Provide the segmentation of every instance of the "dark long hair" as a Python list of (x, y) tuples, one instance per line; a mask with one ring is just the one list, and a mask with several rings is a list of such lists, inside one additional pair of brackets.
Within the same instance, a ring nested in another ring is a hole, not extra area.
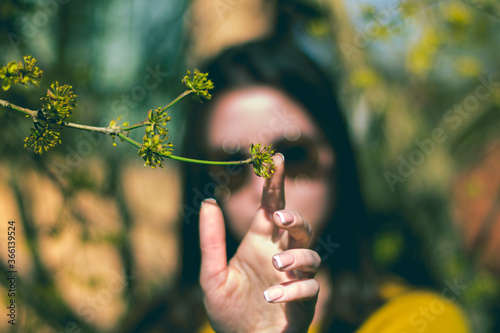
[[(368, 215), (361, 194), (354, 154), (332, 82), (309, 58), (290, 42), (276, 39), (265, 39), (237, 46), (225, 51), (210, 62), (203, 70), (209, 72), (209, 78), (214, 82), (215, 88), (212, 92), (215, 100), (224, 91), (247, 86), (262, 85), (276, 88), (292, 99), (303, 105), (333, 148), (336, 156), (336, 163), (331, 180), (335, 185), (336, 197), (335, 208), (316, 241), (327, 246), (315, 248), (323, 258), (322, 266), (327, 269), (333, 281), (333, 296), (328, 307), (328, 322), (324, 324), (338, 332), (355, 330), (381, 303), (377, 288), (378, 280), (371, 255), (369, 239), (375, 227)], [(181, 283), (185, 286), (198, 287), (200, 263), (198, 216), (199, 205), (204, 198), (213, 197), (216, 181), (210, 178), (206, 169), (198, 165), (190, 165), (185, 168), (184, 203), (182, 207), (184, 222), (182, 229), (183, 255), (182, 260)], [(207, 158), (206, 141), (207, 119), (212, 101), (201, 105), (193, 105), (188, 114), (188, 132), (184, 141), (184, 155), (188, 157)], [(227, 229), (227, 252), (230, 259), (235, 252), (239, 244)]]

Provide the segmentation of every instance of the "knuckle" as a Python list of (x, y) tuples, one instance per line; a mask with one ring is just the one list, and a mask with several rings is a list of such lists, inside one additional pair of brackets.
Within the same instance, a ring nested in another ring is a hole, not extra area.
[(311, 282), (311, 295), (313, 295), (314, 296), (319, 294), (320, 288), (319, 284), (316, 280), (312, 279)]
[(310, 225), (306, 222), (306, 232), (309, 237), (312, 235), (312, 229)]
[(309, 236), (311, 236), (312, 232), (312, 229), (308, 222), (305, 219), (301, 214), (295, 211), (293, 211), (293, 215), (294, 213), (296, 223), (292, 226), (295, 230), (301, 231), (305, 231), (305, 233)]
[(297, 281), (297, 282), (293, 284), (293, 293), (299, 297), (302, 297), (304, 294), (305, 296), (305, 291), (306, 291), (304, 287), (303, 283), (299, 283), (303, 281)]
[(320, 255), (315, 251), (311, 250), (311, 255), (314, 261), (318, 263), (319, 264), (321, 264), (322, 260)]
[(298, 249), (295, 254), (295, 260), (298, 265), (303, 265), (307, 263), (308, 262), (308, 258), (304, 249)]

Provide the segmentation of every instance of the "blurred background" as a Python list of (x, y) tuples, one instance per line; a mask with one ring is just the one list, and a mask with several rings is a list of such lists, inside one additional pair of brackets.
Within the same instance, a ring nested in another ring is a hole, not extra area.
[[(284, 19), (290, 27), (289, 36), (335, 80), (357, 154), (365, 199), (370, 210), (381, 218), (373, 249), (379, 266), (396, 274), (424, 268), (430, 272), (430, 281), (417, 281), (433, 285), (438, 292), (455, 284), (455, 301), (465, 309), (475, 332), (500, 332), (500, 171), (500, 4), (493, 0), (427, 1), (378, 1), (374, 0), (332, 1), (194, 0), (148, 1), (128, 0), (94, 1), (58, 0), (24, 1), (1, 0), (0, 7), (0, 65), (31, 53), (45, 72), (40, 88), (19, 86), (0, 92), (0, 98), (31, 109), (39, 108), (41, 98), (53, 80), (73, 85), (80, 105), (69, 121), (104, 127), (118, 117), (133, 124), (145, 118), (148, 109), (164, 106), (183, 91), (181, 80), (186, 72), (230, 45), (273, 34)], [(1, 312), (0, 331), (39, 332), (104, 332), (127, 331), (127, 324), (160, 295), (170, 295), (176, 284), (180, 252), (178, 236), (182, 223), (181, 164), (166, 160), (164, 169), (145, 169), (135, 147), (118, 142), (115, 148), (111, 138), (69, 129), (62, 131), (62, 144), (40, 157), (22, 147), (32, 121), (5, 109), (0, 109), (0, 217), (1, 271), (7, 272), (7, 221), (16, 220), (17, 272), (17, 327), (7, 324), (6, 313), (8, 280), (0, 279)], [(183, 145), (183, 101), (171, 109), (170, 137), (176, 147)], [(409, 268), (406, 263), (416, 258), (423, 266)]]

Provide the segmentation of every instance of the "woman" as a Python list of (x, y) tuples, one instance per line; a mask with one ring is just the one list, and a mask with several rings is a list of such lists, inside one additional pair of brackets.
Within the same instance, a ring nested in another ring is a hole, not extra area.
[[(274, 149), (284, 155), (284, 168), (280, 155), (276, 155), (277, 171), (270, 180), (265, 182), (251, 173), (251, 168), (188, 166), (186, 174), (183, 238), (184, 250), (181, 279), (183, 284), (197, 288), (200, 280), (210, 322), (217, 331), (240, 331), (267, 330), (262, 325), (270, 325), (268, 331), (306, 331), (314, 315), (312, 329), (336, 332), (383, 331), (380, 320), (391, 317), (393, 331), (435, 332), (441, 329), (466, 332), (467, 326), (459, 310), (436, 295), (425, 292), (412, 292), (401, 284), (391, 283), (374, 269), (369, 240), (376, 226), (367, 214), (362, 201), (354, 159), (347, 132), (330, 84), (323, 74), (306, 56), (289, 44), (265, 39), (228, 50), (212, 61), (207, 70), (215, 86), (213, 101), (192, 110), (188, 117), (191, 122), (185, 141), (186, 156), (209, 159), (244, 159), (250, 143), (273, 144)], [(418, 308), (438, 303), (439, 316), (427, 317), (418, 314)], [(405, 310), (394, 319), (394, 294), (405, 295), (398, 298), (397, 312), (405, 305)], [(201, 203), (202, 196), (206, 198), (216, 197), (203, 203), (199, 216), (192, 209)], [(200, 257), (200, 240), (204, 259)], [(247, 302), (240, 301), (243, 294)], [(320, 256), (323, 262), (319, 270)], [(398, 290), (389, 294), (387, 290)]]

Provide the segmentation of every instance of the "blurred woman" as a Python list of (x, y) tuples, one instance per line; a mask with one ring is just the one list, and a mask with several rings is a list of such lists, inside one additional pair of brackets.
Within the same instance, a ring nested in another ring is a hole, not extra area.
[[(201, 309), (203, 295), (208, 317), (198, 330), (209, 330), (208, 321), (219, 331), (263, 331), (278, 332), (306, 331), (312, 319), (311, 331), (358, 332), (468, 332), (467, 324), (460, 310), (445, 296), (411, 288), (397, 279), (377, 271), (372, 257), (370, 240), (376, 226), (363, 205), (354, 157), (347, 132), (331, 83), (311, 60), (291, 44), (270, 39), (237, 46), (224, 52), (210, 63), (206, 70), (214, 83), (213, 100), (190, 110), (184, 156), (215, 160), (235, 160), (248, 158), (248, 148), (251, 143), (271, 144), (276, 151), (284, 155), (284, 168), (279, 155), (275, 156), (278, 171), (268, 182), (254, 175), (251, 166), (227, 167), (210, 167), (191, 165), (186, 168), (183, 235), (183, 256), (180, 281), (198, 291), (200, 282), (204, 293), (194, 293), (192, 305)], [(204, 198), (217, 198), (203, 202), (200, 215), (195, 212)]]

